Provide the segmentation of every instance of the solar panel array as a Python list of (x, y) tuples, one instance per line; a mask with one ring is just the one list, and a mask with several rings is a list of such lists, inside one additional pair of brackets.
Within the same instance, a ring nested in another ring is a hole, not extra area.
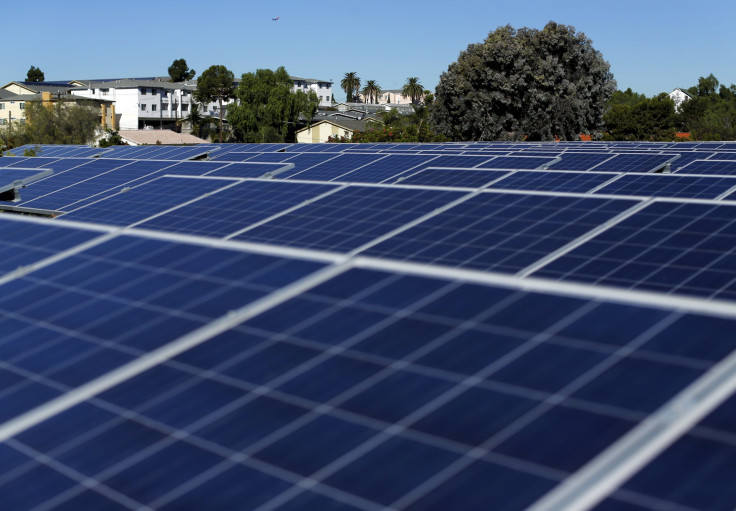
[(727, 163), (736, 161), (736, 143), (589, 143), (307, 144), (230, 144), (189, 147), (145, 146), (93, 150), (78, 146), (23, 147), (0, 159), (0, 182), (21, 194), (2, 208), (53, 216), (1, 215), (0, 234), (6, 248), (0, 266), (0, 452), (0, 498), (7, 509), (105, 509), (400, 510), (734, 509), (736, 457), (736, 177)]

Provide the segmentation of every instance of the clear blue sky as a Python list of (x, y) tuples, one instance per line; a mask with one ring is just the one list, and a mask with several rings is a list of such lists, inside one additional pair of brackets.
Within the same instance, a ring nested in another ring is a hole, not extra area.
[(427, 0), (417, 2), (375, 0), (364, 2), (318, 2), (299, 0), (222, 0), (215, 2), (192, 1), (124, 0), (104, 6), (96, 1), (80, 0), (70, 3), (39, 0), (13, 11), (14, 15), (3, 22), (3, 50), (0, 54), (0, 83), (24, 79), (31, 64), (42, 69), (47, 80), (61, 80), (165, 75), (173, 59), (182, 58), (199, 74), (214, 63), (224, 65), (238, 75), (258, 69), (284, 66), (291, 75), (333, 80), (336, 100), (345, 99), (338, 82), (347, 71), (355, 71), (362, 80), (375, 79), (383, 89), (400, 89), (409, 76), (418, 76), (425, 88), (434, 90), (440, 75), (469, 44), (480, 42), (500, 25), (541, 28), (551, 20), (574, 27), (587, 35), (608, 62), (621, 90), (631, 89), (649, 96), (678, 87), (695, 85), (699, 77), (712, 73), (726, 86), (736, 82), (736, 57), (733, 51), (736, 4), (733, 0), (685, 1), (620, 0), (615, 2), (552, 0)]

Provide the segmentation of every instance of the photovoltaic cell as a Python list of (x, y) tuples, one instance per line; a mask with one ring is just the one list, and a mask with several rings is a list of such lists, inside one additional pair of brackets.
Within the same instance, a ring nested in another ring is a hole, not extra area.
[(558, 192), (587, 193), (614, 177), (609, 173), (558, 171), (539, 171), (519, 171), (509, 174), (504, 178), (492, 184), (491, 188), (496, 189), (523, 190)]
[(215, 170), (210, 171), (206, 175), (210, 176), (221, 177), (250, 178), (258, 178), (278, 174), (282, 169), (287, 168), (289, 162), (283, 163), (242, 163), (236, 162)]
[(707, 174), (728, 175), (732, 175), (736, 174), (736, 161), (730, 160), (696, 160), (678, 169), (678, 173), (697, 174)]
[[(648, 384), (648, 410), (672, 396), (707, 368), (694, 358), (653, 362), (648, 347), (688, 321), (704, 318), (663, 310), (366, 270), (352, 270), (241, 324), (15, 437), (6, 447), (7, 489), (44, 470), (79, 475), (24, 495), (23, 503), (69, 505), (91, 502), (106, 508), (122, 503), (166, 510), (201, 502), (215, 508), (342, 509), (522, 509), (530, 505), (646, 417), (636, 401), (642, 384)], [(610, 386), (612, 374), (626, 370), (625, 384)], [(83, 481), (96, 480), (94, 500)], [(676, 382), (660, 378), (677, 373)], [(156, 474), (144, 480), (134, 474)], [(548, 371), (553, 360), (557, 371)]]
[(288, 171), (278, 176), (281, 178), (290, 178), (323, 181), (329, 181), (338, 177), (348, 172), (358, 169), (375, 161), (387, 157), (386, 155), (376, 154), (341, 154), (323, 163), (315, 165), (300, 172)]
[(670, 155), (666, 155), (626, 154), (616, 154), (614, 157), (595, 166), (590, 170), (613, 172), (653, 172), (664, 168), (669, 161), (675, 160), (676, 156)]
[[(149, 176), (164, 170), (174, 162), (153, 160), (155, 161), (140, 160), (127, 164), (111, 168), (109, 171), (90, 176), (73, 176), (78, 170), (84, 168), (86, 174), (88, 170), (87, 167), (80, 167), (66, 172), (61, 176), (76, 177), (75, 182), (66, 181), (64, 186), (59, 186), (60, 183), (56, 182), (56, 189), (48, 192), (42, 196), (31, 197), (23, 202), (24, 206), (54, 210), (64, 210), (71, 207), (76, 203), (83, 200), (93, 198), (104, 192), (112, 193), (116, 192), (118, 187)], [(46, 185), (51, 182), (52, 177), (39, 183)], [(36, 188), (32, 188), (31, 192), (36, 192)]]
[(355, 185), (338, 191), (238, 235), (234, 239), (279, 245), (344, 252), (355, 249), (462, 196), (462, 192), (400, 188), (367, 187)]
[(337, 177), (333, 181), (379, 183), (403, 174), (410, 170), (431, 160), (433, 156), (423, 155), (413, 155), (389, 154), (388, 156)]
[(207, 179), (180, 177), (159, 177), (141, 185), (126, 190), (78, 209), (63, 216), (65, 220), (83, 221), (101, 223), (108, 225), (124, 226), (139, 222), (176, 206), (180, 206), (193, 199), (226, 187), (235, 184), (233, 180), (217, 179)]
[(736, 247), (734, 240), (736, 229), (736, 210), (734, 206), (700, 203), (656, 202), (613, 226), (535, 272), (536, 276), (621, 287), (712, 298), (733, 299), (736, 295)]
[(477, 188), (499, 179), (509, 174), (509, 171), (461, 169), (427, 168), (415, 173), (406, 173), (406, 177), (400, 178), (396, 181), (404, 185), (449, 186), (456, 187), (464, 187)]
[(50, 224), (8, 219), (8, 215), (4, 215), (0, 225), (0, 239), (2, 243), (4, 255), (0, 260), (0, 272), (4, 274), (32, 264), (101, 235), (98, 231), (70, 228)]
[(477, 168), (502, 169), (539, 169), (549, 164), (554, 161), (554, 157), (540, 156), (498, 156), (490, 160), (477, 166)]
[(489, 193), (485, 192), (473, 197), (366, 250), (364, 255), (449, 266), (506, 272), (517, 272), (633, 206), (636, 202), (628, 200), (600, 200), (582, 197), (559, 197), (544, 195)]
[(703, 176), (703, 177), (672, 174), (628, 174), (622, 176), (599, 189), (594, 193), (635, 195), (655, 197), (680, 197), (691, 198), (714, 199), (728, 191), (736, 185), (736, 178)]
[(580, 171), (589, 170), (607, 160), (611, 159), (614, 155), (610, 153), (563, 153), (559, 155), (560, 161), (549, 165), (549, 170), (578, 170)]
[(145, 222), (140, 227), (157, 230), (215, 237), (223, 237), (233, 234), (250, 225), (310, 200), (335, 188), (332, 184), (291, 183), (276, 181), (247, 181)]

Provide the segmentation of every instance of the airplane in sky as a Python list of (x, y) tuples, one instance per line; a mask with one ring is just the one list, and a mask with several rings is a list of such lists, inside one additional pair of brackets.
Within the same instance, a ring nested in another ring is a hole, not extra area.
[(279, 20), (280, 16), (279, 16), (275, 18), (272, 18), (272, 21), (276, 21)]

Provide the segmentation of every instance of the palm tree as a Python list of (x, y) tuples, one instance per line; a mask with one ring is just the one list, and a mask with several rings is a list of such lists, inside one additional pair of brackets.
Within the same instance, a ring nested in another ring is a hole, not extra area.
[(370, 103), (378, 103), (378, 95), (380, 95), (382, 91), (380, 85), (377, 84), (375, 80), (367, 80), (365, 86), (362, 91), (363, 94)]
[(413, 104), (417, 104), (423, 95), (424, 88), (419, 82), (419, 77), (409, 77), (407, 81), (402, 90), (402, 95), (410, 97)]
[(341, 81), (341, 88), (346, 92), (347, 96), (347, 102), (352, 102), (353, 98), (353, 94), (360, 89), (360, 78), (358, 77), (356, 72), (346, 72), (344, 77)]

